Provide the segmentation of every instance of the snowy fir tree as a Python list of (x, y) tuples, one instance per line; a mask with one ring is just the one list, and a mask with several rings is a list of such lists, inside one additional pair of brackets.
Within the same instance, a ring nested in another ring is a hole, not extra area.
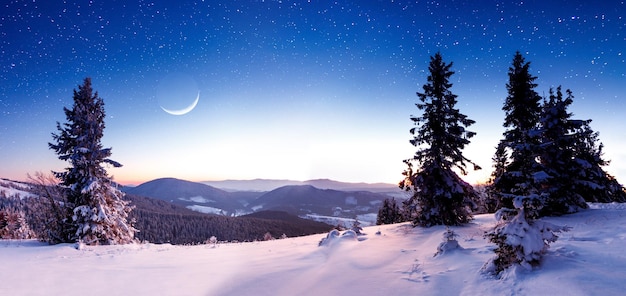
[(386, 198), (383, 202), (383, 204), (379, 210), (377, 215), (377, 219), (376, 223), (377, 225), (388, 224), (392, 224), (396, 223), (403, 222), (403, 215), (400, 207), (394, 198)]
[(73, 93), (73, 109), (63, 108), (67, 122), (63, 124), (57, 123), (58, 134), (53, 134), (53, 143), (49, 143), (49, 147), (57, 154), (59, 159), (71, 163), (63, 172), (55, 172), (55, 176), (61, 181), (61, 185), (67, 188), (67, 202), (72, 210), (68, 217), (64, 217), (68, 230), (63, 232), (69, 235), (63, 239), (69, 242), (81, 242), (88, 245), (107, 244), (122, 244), (134, 242), (134, 234), (136, 230), (128, 220), (128, 215), (132, 208), (127, 201), (122, 200), (123, 193), (119, 190), (108, 175), (103, 165), (108, 164), (119, 168), (120, 164), (107, 158), (111, 155), (111, 149), (102, 147), (101, 140), (105, 126), (105, 114), (103, 100), (92, 89), (90, 78), (86, 78), (83, 83)]
[(623, 186), (611, 175), (604, 171), (603, 167), (609, 164), (609, 161), (604, 160), (602, 156), (603, 154), (602, 150), (603, 146), (598, 139), (598, 133), (593, 131), (590, 126), (591, 120), (586, 120), (575, 133), (575, 150), (576, 160), (583, 169), (577, 172), (576, 192), (582, 195), (587, 202), (626, 202), (626, 192)]
[[(536, 77), (529, 74), (529, 63), (517, 52), (509, 69), (509, 81), (507, 85), (508, 94), (503, 109), (506, 113), (504, 125), (507, 129), (504, 134), (504, 139), (498, 149), (506, 149), (505, 153), (499, 150), (495, 166), (498, 171), (493, 173), (494, 179), (489, 191), (495, 194), (501, 207), (496, 213), (497, 225), (484, 235), (498, 246), (495, 250), (496, 256), (484, 268), (487, 272), (498, 273), (514, 265), (530, 268), (539, 264), (542, 256), (546, 252), (549, 243), (557, 239), (556, 233), (565, 229), (537, 219), (550, 195), (546, 191), (553, 177), (544, 171), (544, 167), (539, 160), (542, 155), (540, 120), (542, 112), (539, 95), (534, 90)], [(509, 160), (501, 160), (507, 152)]]
[(437, 53), (431, 60), (429, 67), (430, 74), (427, 78), (427, 82), (423, 87), (424, 93), (417, 92), (420, 102), (415, 105), (424, 113), (419, 117), (410, 117), (416, 126), (409, 131), (414, 137), (410, 142), (419, 149), (412, 158), (404, 161), (408, 167), (402, 174), (406, 177), (399, 184), (401, 188), (407, 191), (412, 191), (412, 196), (405, 203), (406, 214), (410, 216), (414, 225), (428, 227), (434, 225), (459, 225), (469, 222), (472, 218), (470, 205), (476, 194), (472, 186), (461, 179), (452, 169), (457, 168), (462, 174), (466, 174), (466, 164), (471, 163), (476, 170), (480, 168), (462, 155), (461, 151), (475, 133), (465, 129), (475, 122), (455, 108), (457, 96), (450, 91), (451, 86), (450, 79), (454, 72), (450, 70), (452, 63), (448, 64), (444, 63), (441, 54)]
[(500, 143), (497, 150), (497, 154), (494, 158), (495, 162), (495, 169), (492, 175), (493, 179), (488, 190), (498, 202), (499, 207), (512, 208), (512, 196), (528, 194), (533, 186), (533, 175), (541, 170), (537, 158), (540, 153), (540, 142), (538, 134), (539, 121), (542, 109), (540, 104), (541, 98), (534, 89), (538, 85), (534, 83), (537, 77), (531, 75), (529, 71), (530, 65), (518, 51), (516, 53), (508, 73), (509, 81), (506, 86), (508, 94), (503, 107), (505, 113), (504, 128), (505, 126), (504, 138)]
[(550, 243), (558, 239), (557, 233), (570, 230), (569, 228), (555, 225), (547, 222), (535, 219), (543, 205), (539, 202), (541, 201), (534, 196), (516, 196), (513, 201), (515, 209), (501, 208), (495, 215), (498, 222), (494, 229), (486, 233), (486, 237), (497, 246), (494, 251), (496, 256), (488, 261), (483, 267), (483, 271), (489, 273), (497, 275), (509, 268), (515, 266), (520, 266), (528, 270), (540, 264), (542, 257), (547, 251)]
[(358, 235), (362, 235), (364, 233), (360, 232), (364, 229), (361, 227), (361, 223), (357, 220), (359, 219), (355, 218), (352, 225), (350, 229), (353, 231)]
[(560, 85), (556, 90), (550, 89), (550, 95), (543, 105), (543, 114), (541, 118), (541, 141), (542, 149), (540, 160), (546, 173), (551, 176), (550, 182), (544, 189), (548, 195), (546, 202), (541, 215), (561, 215), (575, 212), (588, 207), (578, 188), (589, 184), (584, 180), (580, 180), (586, 169), (576, 155), (576, 132), (589, 121), (575, 120), (571, 119), (572, 114), (567, 111), (568, 106), (573, 103), (573, 96), (570, 90), (566, 91), (567, 95), (564, 99)]

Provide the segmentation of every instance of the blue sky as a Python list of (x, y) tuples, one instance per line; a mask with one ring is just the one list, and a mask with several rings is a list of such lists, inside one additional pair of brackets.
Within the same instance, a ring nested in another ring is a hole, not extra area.
[[(506, 94), (507, 70), (517, 49), (531, 62), (531, 72), (538, 77), (538, 93), (547, 94), (550, 87), (560, 85), (573, 91), (575, 98), (571, 110), (575, 118), (590, 119), (605, 146), (605, 157), (613, 162), (607, 169), (622, 182), (626, 177), (625, 133), (621, 119), (626, 112), (623, 83), (626, 78), (626, 6), (623, 1), (500, 1), (177, 1), (111, 1), (26, 2), (3, 4), (0, 23), (0, 177), (23, 180), (28, 172), (61, 170), (65, 165), (47, 147), (58, 121), (64, 122), (63, 107), (72, 107), (72, 91), (88, 75), (105, 103), (107, 115), (103, 146), (113, 148), (112, 158), (125, 166), (108, 171), (121, 183), (138, 183), (161, 177), (174, 177), (196, 181), (230, 179), (275, 178), (300, 180), (322, 178), (360, 182), (398, 182), (405, 167), (401, 160), (411, 157), (416, 149), (409, 144), (410, 116), (418, 113), (416, 93), (426, 81), (429, 57), (439, 50), (446, 62), (453, 62), (452, 91), (459, 96), (459, 109), (478, 123), (469, 128), (478, 133), (464, 152), (484, 169), (466, 178), (471, 182), (485, 179), (491, 171), (491, 158), (502, 133), (502, 104)], [(164, 112), (159, 105), (188, 106), (200, 94), (197, 106), (186, 115), (176, 116)]]

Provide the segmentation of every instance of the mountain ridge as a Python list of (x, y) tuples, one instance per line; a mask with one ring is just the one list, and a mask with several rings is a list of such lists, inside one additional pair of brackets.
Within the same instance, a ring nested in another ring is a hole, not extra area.
[(141, 184), (135, 187), (126, 187), (122, 190), (127, 193), (159, 199), (187, 207), (200, 204), (209, 207), (214, 205), (218, 208), (230, 213), (234, 212), (241, 207), (236, 199), (232, 197), (232, 194), (223, 190), (205, 184), (169, 177), (155, 179)]
[(360, 191), (383, 192), (391, 192), (400, 191), (399, 187), (395, 184), (380, 182), (373, 183), (361, 182), (343, 182), (324, 178), (301, 181), (285, 179), (267, 179), (257, 178), (248, 180), (232, 179), (213, 181), (200, 181), (199, 183), (206, 184), (229, 192), (236, 191), (270, 191), (284, 186), (295, 185), (312, 185), (320, 189), (330, 189), (346, 191)]
[[(379, 207), (383, 201), (392, 195), (364, 190), (352, 191), (319, 188), (313, 185), (299, 182), (295, 185), (285, 185), (266, 192), (256, 191), (225, 191), (203, 183), (187, 181), (173, 178), (160, 178), (135, 186), (122, 189), (127, 193), (161, 199), (199, 212), (215, 214), (226, 216), (240, 216), (264, 210), (284, 211), (302, 217), (323, 217), (330, 220), (343, 219), (359, 219), (367, 225), (375, 223), (375, 217)], [(350, 187), (356, 183), (345, 183), (324, 179), (319, 179), (309, 183), (331, 185), (342, 188)]]

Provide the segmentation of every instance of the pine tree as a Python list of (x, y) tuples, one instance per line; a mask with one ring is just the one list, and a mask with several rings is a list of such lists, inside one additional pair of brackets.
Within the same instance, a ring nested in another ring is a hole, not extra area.
[(608, 165), (609, 161), (603, 159), (602, 152), (603, 145), (598, 139), (599, 133), (592, 130), (590, 126), (591, 120), (587, 120), (579, 127), (575, 134), (575, 153), (577, 162), (583, 169), (578, 172), (578, 181), (576, 184), (576, 190), (584, 197), (587, 202), (626, 202), (626, 192), (623, 185), (619, 183), (616, 179), (605, 171), (602, 167)]
[(361, 231), (364, 229), (360, 226), (361, 224), (356, 217), (355, 218), (352, 225), (350, 229), (353, 231), (358, 235), (363, 235), (363, 233)]
[(434, 256), (443, 255), (450, 252), (458, 249), (462, 249), (457, 240), (458, 235), (451, 229), (447, 226), (446, 229), (444, 233), (443, 234), (443, 241), (438, 245), (437, 250), (437, 251)]
[[(516, 52), (513, 61), (508, 73), (509, 81), (506, 86), (508, 95), (502, 108), (505, 112), (504, 127), (507, 129), (498, 149), (499, 156), (493, 157), (497, 161), (494, 173), (494, 178), (489, 190), (499, 201), (499, 205), (509, 208), (513, 208), (512, 197), (519, 194), (526, 195), (542, 184), (534, 184), (533, 175), (541, 171), (540, 165), (536, 160), (540, 153), (540, 146), (538, 134), (539, 120), (541, 113), (540, 97), (534, 89), (538, 85), (534, 82), (537, 78), (529, 73), (530, 63), (525, 61), (521, 53)], [(508, 162), (500, 158), (508, 155)], [(504, 164), (504, 169), (499, 167)]]
[[(544, 166), (538, 161), (544, 152), (541, 143), (542, 131), (539, 124), (541, 115), (540, 96), (533, 90), (537, 86), (533, 81), (537, 78), (529, 74), (529, 65), (518, 51), (509, 70), (509, 81), (507, 85), (508, 94), (503, 109), (506, 113), (504, 125), (507, 129), (504, 134), (504, 139), (501, 143), (510, 154), (508, 162), (500, 160), (507, 152), (498, 151), (496, 167), (495, 178), (489, 189), (499, 199), (501, 207), (495, 214), (498, 224), (484, 235), (498, 246), (495, 250), (496, 256), (483, 269), (489, 272), (499, 273), (511, 266), (516, 265), (531, 268), (539, 263), (549, 244), (557, 239), (556, 233), (568, 229), (537, 220), (549, 196), (547, 189), (552, 177), (544, 171)], [(504, 164), (504, 171), (499, 165)]]
[(550, 182), (546, 187), (548, 197), (545, 205), (540, 215), (561, 215), (575, 212), (588, 207), (578, 187), (584, 184), (580, 179), (582, 173), (586, 170), (579, 161), (576, 154), (576, 131), (589, 121), (575, 120), (571, 119), (572, 114), (567, 111), (568, 106), (573, 103), (573, 96), (570, 90), (566, 91), (567, 97), (563, 98), (560, 85), (555, 91), (551, 88), (548, 100), (544, 102), (543, 113), (541, 120), (541, 135), (542, 153), (540, 159), (545, 170), (551, 177)]
[(500, 179), (504, 174), (509, 163), (510, 159), (506, 147), (506, 142), (500, 141), (496, 147), (496, 151), (492, 159), (494, 169), (492, 173), (485, 189), (486, 194), (484, 203), (485, 209), (488, 213), (493, 213), (504, 206), (502, 204), (502, 199), (500, 198), (496, 187), (488, 184), (494, 184), (495, 180), (501, 181)]
[(483, 271), (497, 275), (509, 268), (515, 266), (520, 266), (529, 270), (540, 264), (542, 257), (547, 251), (549, 247), (549, 243), (554, 242), (558, 239), (557, 233), (564, 231), (568, 231), (569, 227), (558, 226), (544, 221), (538, 220), (534, 218), (538, 213), (542, 206), (536, 198), (517, 196), (514, 200), (515, 210), (504, 208), (495, 213), (498, 222), (495, 228), (484, 235), (497, 246), (494, 251), (496, 256), (488, 261), (483, 267)]
[(67, 201), (72, 210), (65, 219), (68, 230), (63, 232), (69, 235), (63, 239), (69, 242), (81, 242), (88, 245), (99, 244), (121, 244), (133, 242), (135, 230), (128, 219), (128, 215), (132, 208), (127, 201), (122, 200), (123, 194), (116, 186), (107, 174), (103, 164), (108, 164), (118, 168), (122, 165), (108, 158), (111, 154), (111, 149), (102, 147), (101, 140), (105, 126), (105, 118), (104, 103), (97, 93), (93, 93), (90, 78), (86, 78), (83, 84), (78, 86), (78, 91), (74, 90), (73, 95), (73, 109), (64, 108), (67, 123), (61, 124), (57, 122), (58, 134), (52, 134), (54, 143), (49, 143), (49, 147), (57, 154), (59, 159), (70, 163), (70, 167), (66, 168), (64, 172), (54, 172), (55, 176), (61, 181), (61, 185), (67, 188)]
[[(449, 81), (454, 72), (450, 70), (452, 63), (448, 64), (443, 62), (441, 54), (437, 53), (431, 60), (429, 67), (430, 74), (427, 78), (427, 83), (423, 87), (424, 93), (417, 92), (420, 102), (415, 105), (424, 113), (419, 117), (410, 117), (416, 126), (409, 131), (415, 137), (409, 142), (419, 148), (412, 158), (404, 161), (408, 167), (402, 174), (406, 177), (400, 182), (399, 186), (407, 191), (412, 191), (412, 197), (404, 203), (406, 213), (412, 215), (413, 224), (421, 226), (443, 225), (458, 225), (469, 222), (472, 218), (471, 211), (468, 205), (477, 196), (472, 186), (462, 180), (452, 169), (456, 168), (466, 175), (466, 163), (474, 164), (474, 169), (480, 168), (462, 155), (461, 151), (475, 133), (465, 129), (475, 122), (455, 108), (457, 101), (457, 96), (450, 91), (452, 85)], [(412, 168), (414, 163), (418, 164), (417, 169)]]
[(377, 215), (377, 219), (376, 223), (377, 225), (388, 224), (392, 224), (396, 223), (403, 222), (403, 216), (400, 208), (394, 197), (393, 199), (386, 198), (383, 202), (383, 204), (379, 210)]
[(546, 189), (550, 195), (542, 211), (542, 215), (561, 215), (575, 212), (588, 207), (586, 201), (593, 202), (626, 202), (626, 194), (622, 185), (601, 168), (609, 163), (602, 158), (602, 144), (598, 144), (597, 133), (593, 132), (590, 127), (591, 120), (579, 120), (571, 119), (572, 114), (567, 112), (567, 108), (573, 103), (573, 96), (571, 90), (567, 90), (565, 99), (560, 86), (555, 91), (551, 89), (549, 98), (544, 104), (544, 110), (541, 122), (541, 129), (542, 149), (541, 162), (548, 174), (552, 176), (550, 184)]

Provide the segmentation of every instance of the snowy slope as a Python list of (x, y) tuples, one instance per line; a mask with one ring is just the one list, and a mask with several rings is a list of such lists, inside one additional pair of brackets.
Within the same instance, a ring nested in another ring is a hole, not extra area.
[(25, 198), (30, 197), (36, 196), (30, 192), (31, 190), (29, 185), (22, 183), (8, 180), (4, 179), (0, 179), (0, 196), (13, 197)]
[(79, 250), (69, 244), (50, 246), (33, 241), (0, 241), (0, 277), (4, 283), (0, 287), (0, 295), (321, 295), (622, 295), (626, 289), (626, 255), (622, 252), (626, 241), (626, 210), (624, 205), (604, 205), (572, 215), (547, 219), (553, 223), (574, 227), (552, 245), (543, 265), (533, 271), (516, 270), (506, 273), (502, 279), (496, 279), (478, 272), (491, 255), (493, 246), (481, 236), (494, 222), (492, 215), (479, 215), (471, 225), (451, 228), (459, 235), (459, 243), (464, 249), (433, 257), (445, 229), (441, 226), (429, 228), (413, 228), (405, 224), (366, 227), (360, 240), (340, 239), (319, 248), (318, 243), (325, 235), (318, 235), (255, 243), (182, 246), (144, 244), (138, 245), (85, 247)]

